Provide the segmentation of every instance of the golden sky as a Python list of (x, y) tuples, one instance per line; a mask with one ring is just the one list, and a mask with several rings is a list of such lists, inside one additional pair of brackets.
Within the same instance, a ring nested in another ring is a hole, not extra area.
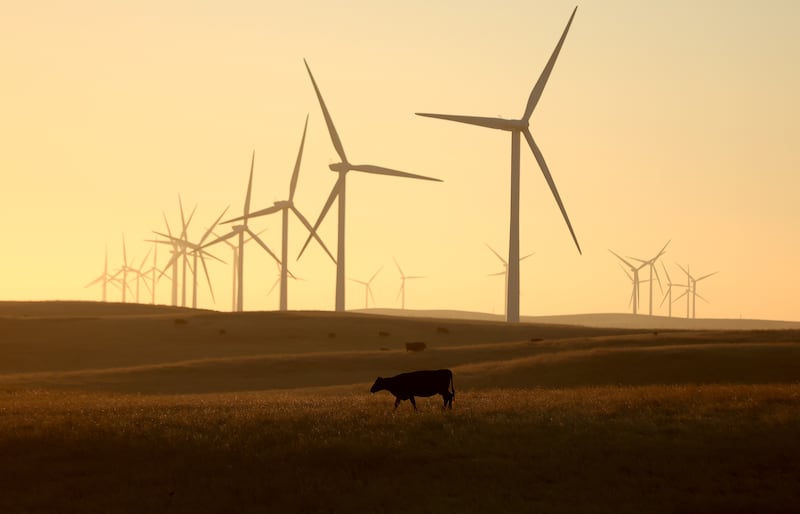
[[(306, 114), (310, 115), (304, 159), (295, 201), (307, 217), (315, 221), (336, 177), (326, 166), (337, 159), (302, 59), (308, 59), (350, 159), (443, 179), (441, 184), (350, 172), (347, 193), (347, 276), (364, 281), (383, 265), (373, 287), (378, 307), (399, 307), (396, 257), (406, 273), (428, 277), (407, 284), (407, 308), (503, 312), (503, 298), (502, 267), (484, 244), (508, 253), (510, 139), (507, 133), (413, 116), (417, 111), (518, 118), (575, 4), (565, 2), (479, 1), (331, 2), (171, 1), (112, 2), (80, 0), (16, 2), (4, 7), (0, 45), (3, 79), (0, 83), (0, 206), (5, 234), (0, 264), (0, 300), (99, 299), (100, 290), (83, 286), (101, 272), (106, 245), (112, 268), (122, 264), (121, 234), (128, 240), (128, 256), (139, 265), (154, 230), (163, 230), (162, 211), (177, 228), (179, 193), (188, 209), (198, 207), (188, 235), (196, 240), (228, 204), (232, 216), (242, 211), (251, 151), (256, 152), (252, 207), (258, 210), (286, 197)], [(631, 285), (608, 250), (649, 259), (671, 238), (664, 261), (674, 282), (686, 281), (676, 262), (700, 275), (719, 270), (697, 289), (711, 303), (697, 302), (697, 316), (800, 320), (799, 231), (800, 105), (800, 3), (789, 1), (681, 1), (658, 3), (619, 0), (582, 2), (548, 84), (531, 121), (532, 132), (549, 165), (584, 252), (579, 255), (533, 157), (522, 146), (521, 253), (537, 252), (521, 265), (522, 315), (626, 311)], [(298, 222), (290, 225), (290, 270), (303, 280), (289, 284), (290, 309), (333, 309), (334, 266), (317, 245), (295, 260), (306, 234)], [(249, 244), (245, 254), (245, 309), (277, 309), (277, 290), (268, 296), (277, 268), (260, 248)], [(228, 263), (209, 263), (216, 295), (215, 305), (203, 283), (199, 293), (201, 307), (230, 309), (231, 251), (221, 247), (213, 252)], [(276, 216), (250, 222), (276, 252), (280, 251), (280, 219)], [(347, 308), (363, 308), (363, 286), (348, 282)], [(321, 235), (335, 253), (335, 208), (321, 227)], [(158, 288), (159, 303), (170, 301), (166, 280)], [(677, 302), (673, 312), (685, 312), (685, 303)]]

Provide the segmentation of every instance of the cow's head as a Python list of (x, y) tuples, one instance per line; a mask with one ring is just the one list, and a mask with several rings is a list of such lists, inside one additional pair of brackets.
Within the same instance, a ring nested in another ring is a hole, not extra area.
[(373, 385), (370, 390), (371, 394), (384, 389), (383, 385), (383, 381), (384, 379), (380, 377), (378, 377)]

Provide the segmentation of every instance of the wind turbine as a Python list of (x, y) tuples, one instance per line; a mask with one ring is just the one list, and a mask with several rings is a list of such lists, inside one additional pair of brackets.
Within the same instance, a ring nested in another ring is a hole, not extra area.
[(113, 283), (115, 279), (115, 275), (111, 275), (108, 271), (108, 252), (106, 247), (105, 251), (104, 266), (102, 274), (92, 281), (88, 283), (85, 287), (90, 287), (98, 283), (102, 283), (102, 301), (105, 302), (107, 301), (107, 287), (108, 283)]
[(633, 257), (628, 257), (637, 261), (650, 268), (649, 287), (649, 315), (652, 316), (653, 312), (653, 276), (654, 270), (661, 291), (663, 292), (659, 275), (655, 268), (655, 264), (660, 257), (665, 253), (666, 248), (670, 241), (669, 240), (656, 255), (649, 260), (645, 260)]
[(209, 228), (205, 232), (199, 242), (195, 243), (188, 240), (188, 238), (178, 239), (168, 235), (156, 232), (157, 235), (168, 238), (171, 242), (180, 245), (183, 253), (191, 252), (193, 261), (191, 266), (192, 276), (192, 308), (197, 308), (197, 292), (198, 256), (205, 273), (210, 292), (212, 297), (212, 301), (215, 301), (212, 284), (208, 272), (205, 260), (206, 255), (221, 262), (221, 260), (203, 250), (203, 245), (205, 241), (209, 236), (227, 211), (227, 207)]
[[(238, 235), (238, 250), (237, 255), (238, 259), (237, 270), (237, 298), (236, 307), (239, 312), (243, 311), (243, 279), (245, 234), (247, 234), (261, 246), (276, 262), (280, 263), (279, 259), (263, 241), (248, 227), (247, 222), (250, 216), (250, 209), (254, 161), (255, 151), (253, 151), (251, 159), (251, 164), (247, 189), (245, 198), (243, 214), (241, 218), (242, 224), (232, 226), (232, 231), (208, 243), (205, 243), (201, 248), (207, 247)], [(228, 223), (232, 220), (229, 220), (223, 223)]]
[(328, 166), (331, 170), (338, 173), (338, 178), (309, 236), (299, 254), (298, 259), (302, 254), (324, 219), (334, 200), (338, 199), (338, 226), (337, 257), (335, 261), (337, 266), (336, 283), (335, 310), (340, 312), (345, 310), (345, 220), (346, 176), (349, 171), (357, 171), (367, 173), (435, 181), (442, 182), (438, 179), (409, 173), (383, 167), (367, 164), (353, 164), (349, 162), (340, 139), (319, 89), (305, 59), (304, 62), (322, 110), (333, 145), (341, 161)]
[(690, 273), (688, 267), (685, 269), (679, 264), (678, 266), (687, 274), (687, 290), (675, 300), (676, 301), (685, 295), (687, 296), (687, 319), (690, 318), (690, 300), (691, 302), (691, 319), (696, 319), (696, 299), (698, 297), (707, 302), (709, 301), (697, 293), (697, 282), (705, 279), (718, 273), (718, 271), (704, 275), (698, 278), (694, 278)]
[(668, 300), (668, 306), (669, 317), (672, 317), (672, 310), (671, 306), (673, 302), (672, 295), (672, 290), (673, 286), (679, 286), (679, 284), (675, 284), (671, 282), (671, 279), (665, 266), (662, 261), (662, 268), (667, 280), (667, 290), (661, 303), (660, 306), (663, 305), (664, 301)]
[[(296, 190), (307, 130), (308, 120), (307, 116), (301, 141), (290, 185), (288, 200), (274, 202), (273, 206), (251, 213), (250, 218), (269, 215), (278, 212), (282, 212), (282, 250), (280, 262), (280, 310), (285, 312), (288, 308), (288, 232), (289, 211), (291, 211), (297, 218), (309, 231), (311, 236), (315, 238), (334, 262), (336, 261), (315, 230), (308, 221), (294, 205), (294, 195)], [(239, 217), (227, 221), (226, 223), (241, 220), (245, 217)]]
[(373, 293), (371, 288), (371, 284), (376, 277), (382, 269), (382, 267), (376, 271), (368, 281), (363, 281), (351, 278), (349, 280), (356, 282), (365, 286), (365, 309), (369, 309), (369, 299), (372, 298), (373, 306), (376, 304)]
[(538, 103), (558, 56), (576, 12), (576, 6), (550, 58), (530, 94), (522, 119), (511, 119), (425, 113), (415, 113), (418, 115), (511, 132), (511, 169), (510, 230), (508, 260), (508, 265), (507, 322), (518, 322), (520, 317), (519, 300), (520, 287), (519, 262), (519, 215), (520, 181), (520, 137), (524, 136), (550, 188), (579, 252), (582, 253), (570, 221), (546, 162), (529, 129), (529, 122), (532, 114)]
[[(136, 289), (135, 287), (136, 304), (140, 303), (140, 284), (145, 278), (144, 266), (146, 262), (150, 255), (151, 250), (148, 250), (145, 256), (142, 260), (138, 268), (131, 268), (131, 270), (136, 276)], [(145, 285), (149, 290), (149, 286), (145, 280)]]
[[(504, 270), (500, 272), (491, 274), (488, 276), (504, 276), (504, 282), (505, 286), (504, 293), (504, 314), (507, 314), (508, 300), (508, 264), (506, 260), (496, 251), (489, 245), (486, 242), (485, 244), (494, 255), (500, 260), (504, 267)], [(520, 262), (530, 257), (536, 253), (534, 252), (524, 256), (519, 259)]]
[(427, 278), (423, 276), (409, 276), (405, 275), (399, 264), (396, 259), (393, 258), (401, 277), (401, 285), (397, 296), (402, 297), (401, 304), (401, 308), (405, 310), (405, 286), (406, 280)]
[(164, 274), (168, 268), (172, 267), (172, 274), (171, 278), (172, 282), (171, 301), (173, 306), (178, 306), (178, 288), (179, 276), (178, 272), (179, 258), (183, 257), (182, 270), (183, 274), (182, 279), (182, 298), (181, 305), (186, 307), (186, 279), (187, 263), (186, 248), (179, 243), (179, 241), (186, 241), (188, 227), (196, 211), (196, 205), (187, 220), (184, 213), (181, 196), (178, 195), (181, 218), (181, 231), (179, 237), (174, 237), (165, 214), (162, 212), (169, 240), (172, 245), (172, 256), (171, 258), (161, 273)]
[(639, 295), (640, 286), (639, 271), (647, 264), (642, 264), (638, 266), (632, 264), (613, 251), (609, 249), (609, 251), (626, 265), (627, 265), (632, 275), (627, 272), (629, 271), (623, 269), (632, 281), (633, 283), (633, 290), (632, 294), (633, 300), (633, 313), (634, 315), (638, 313), (638, 306), (640, 294)]

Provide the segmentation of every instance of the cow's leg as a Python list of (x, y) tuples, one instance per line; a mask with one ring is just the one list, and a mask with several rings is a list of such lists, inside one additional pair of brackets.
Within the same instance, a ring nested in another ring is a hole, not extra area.
[(395, 401), (394, 408), (394, 409), (398, 409), (397, 408), (400, 403), (401, 399), (398, 397), (397, 396)]
[(417, 406), (416, 405), (414, 396), (410, 396), (409, 399), (415, 410), (417, 410)]

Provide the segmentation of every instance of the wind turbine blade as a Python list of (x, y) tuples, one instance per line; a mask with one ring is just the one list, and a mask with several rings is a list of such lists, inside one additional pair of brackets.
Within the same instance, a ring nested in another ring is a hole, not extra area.
[(525, 129), (524, 133), (526, 139), (539, 165), (559, 207), (575, 243), (580, 254), (583, 254), (566, 211), (549, 170), (545, 161), (529, 130)]
[(407, 276), (404, 278), (409, 279), (419, 279), (428, 278), (425, 276)]
[(710, 302), (701, 295), (700, 294), (695, 292), (696, 293), (694, 293), (697, 298), (699, 298), (705, 302), (710, 304)]
[(269, 296), (275, 288), (280, 282), (281, 278), (279, 276), (274, 282), (267, 294)]
[(440, 179), (414, 174), (383, 167), (371, 165), (351, 165), (350, 169), (356, 171), (368, 173), (417, 179), (441, 182), (443, 181)]
[(635, 267), (615, 252), (613, 250), (609, 249), (609, 251), (624, 263), (630, 268), (633, 269), (635, 269)]
[(396, 258), (393, 257), (393, 259), (400, 274), (402, 278), (405, 278), (405, 276), (399, 264), (396, 259)]
[(373, 281), (382, 269), (383, 266), (381, 266), (372, 276), (369, 280), (368, 283), (369, 284)]
[(215, 303), (215, 298), (212, 284), (205, 260), (202, 251), (199, 256), (203, 268), (211, 296), (212, 296), (212, 302)]
[(162, 215), (164, 219), (165, 224), (167, 229), (167, 233), (169, 234), (169, 237), (172, 237), (172, 235), (170, 227), (166, 217), (166, 215), (162, 210)]
[(300, 167), (302, 158), (307, 129), (308, 121), (308, 115), (307, 115), (301, 142), (296, 161), (290, 184), (289, 201), (292, 203), (295, 192), (299, 176)]
[(660, 278), (657, 268), (654, 264), (651, 264), (653, 270), (655, 274), (657, 281), (659, 285), (659, 289), (662, 293), (664, 292)]
[(144, 266), (152, 251), (152, 248), (150, 248), (146, 253), (145, 257), (143, 258), (139, 267), (138, 268), (139, 273), (141, 273)]
[(215, 221), (207, 230), (203, 235), (198, 244), (201, 249), (204, 242), (211, 234), (214, 228), (219, 225), (220, 221), (227, 211), (229, 207), (226, 207)]
[(715, 272), (708, 274), (696, 279), (694, 279), (694, 282), (696, 282), (704, 279), (714, 275), (718, 273), (718, 271), (715, 271)]
[(272, 256), (275, 261), (280, 264), (280, 260), (262, 240), (254, 233), (249, 229), (245, 229), (256, 242), (271, 256)]
[(519, 259), (520, 262), (534, 255), (536, 253), (534, 252), (531, 253), (524, 256)]
[(238, 217), (227, 220), (222, 223), (226, 224), (242, 220), (246, 218), (253, 218), (267, 215), (275, 213), (280, 211), (283, 208), (279, 206), (272, 206), (249, 214), (247, 217), (243, 216)]
[(297, 259), (299, 259), (302, 255), (310, 242), (313, 235), (317, 230), (324, 219), (333, 202), (338, 196), (341, 190), (342, 176), (340, 176), (333, 188), (318, 218), (300, 252)]
[(685, 296), (689, 293), (689, 292), (688, 288), (687, 290), (673, 300), (673, 303), (677, 302), (679, 300)]
[(212, 241), (204, 244), (199, 248), (203, 249), (224, 241), (238, 235), (238, 231), (232, 231), (227, 234), (219, 237)]
[(291, 208), (292, 211), (306, 228), (309, 232), (318, 242), (329, 256), (335, 265), (336, 260), (332, 254), (316, 232), (305, 217), (292, 205)]
[(308, 64), (304, 58), (304, 63), (312, 82), (317, 97), (321, 107), (332, 142), (342, 162), (348, 162), (340, 139), (319, 89)]
[(123, 259), (124, 267), (127, 267), (127, 261), (126, 246), (124, 233), (122, 234), (123, 252)]
[(678, 263), (678, 267), (687, 275), (687, 277), (691, 278), (691, 276), (688, 270), (684, 268)]
[(671, 282), (671, 279), (665, 266), (662, 261), (662, 268), (666, 276), (668, 285), (672, 286)]
[(100, 282), (105, 278), (105, 274), (103, 274), (98, 277), (84, 286), (86, 288), (87, 288), (96, 284)]
[(485, 243), (486, 247), (502, 262), (504, 266), (508, 265), (507, 261), (496, 251), (487, 243)]
[(666, 293), (664, 295), (660, 304), (659, 303), (659, 307), (663, 306), (664, 302), (665, 302), (669, 295), (670, 288), (668, 286), (668, 289)]
[(659, 252), (653, 259), (653, 261), (654, 261), (662, 256), (665, 252), (666, 248), (671, 241), (672, 240), (668, 240), (667, 242), (662, 248)]
[(633, 277), (628, 270), (624, 268), (621, 264), (618, 263), (620, 267), (626, 275), (632, 282), (634, 278)]
[(506, 275), (507, 273), (506, 271), (503, 271), (499, 272), (486, 275), (488, 276), (497, 276)]
[(529, 120), (542, 94), (553, 68), (566, 37), (577, 10), (577, 5), (572, 13), (566, 26), (553, 52), (535, 85), (531, 93), (523, 116), (523, 120)]
[(371, 299), (372, 299), (373, 305), (374, 307), (376, 304), (376, 303), (372, 289), (368, 286), (367, 285), (367, 290)]
[(181, 236), (182, 238), (186, 231), (187, 225), (184, 212), (184, 210), (182, 204), (182, 199), (180, 194), (178, 195), (179, 199), (179, 205), (181, 217), (182, 230), (182, 234)]
[(500, 118), (458, 115), (427, 113), (414, 113), (419, 116), (445, 120), (487, 128), (510, 131), (516, 130), (521, 128), (520, 123), (516, 120), (512, 120)]
[(361, 281), (360, 280), (348, 277), (348, 280), (355, 282), (362, 285), (366, 286), (368, 285), (367, 282)]
[(246, 221), (249, 215), (251, 196), (252, 184), (254, 165), (254, 160), (255, 150), (253, 150), (251, 160), (251, 165), (246, 196), (244, 207), (244, 215), (243, 219)]

